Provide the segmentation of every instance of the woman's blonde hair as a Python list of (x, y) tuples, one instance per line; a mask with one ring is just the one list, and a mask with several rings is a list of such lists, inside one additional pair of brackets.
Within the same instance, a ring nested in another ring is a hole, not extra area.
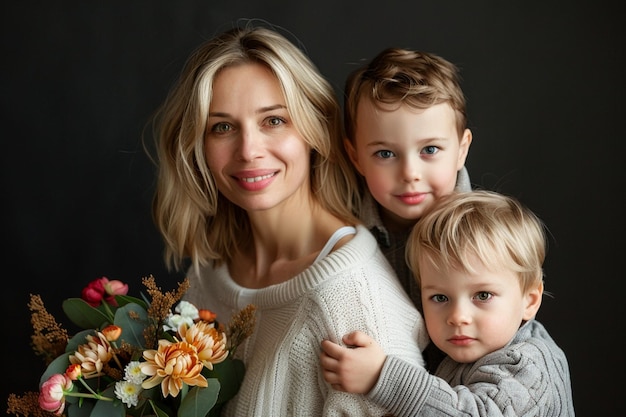
[(165, 242), (165, 261), (168, 268), (180, 269), (184, 260), (188, 258), (196, 268), (213, 261), (217, 264), (230, 261), (236, 246), (251, 238), (251, 230), (246, 213), (219, 193), (212, 175), (205, 160), (204, 142), (214, 80), (219, 71), (227, 67), (247, 63), (257, 63), (267, 66), (279, 80), (291, 118), (299, 132), (311, 148), (311, 189), (314, 197), (324, 208), (345, 221), (353, 224), (357, 221), (353, 214), (360, 201), (355, 180), (342, 144), (341, 110), (333, 89), (311, 61), (297, 46), (273, 28), (248, 24), (228, 30), (199, 46), (188, 59), (177, 82), (155, 116), (155, 132), (159, 170), (157, 186), (153, 204), (153, 216)]
[(421, 281), (419, 266), (426, 262), (438, 270), (446, 271), (452, 268), (465, 270), (470, 273), (475, 273), (471, 266), (477, 259), (489, 269), (503, 268), (517, 273), (520, 280), (520, 286), (524, 292), (535, 287), (544, 280), (542, 266), (545, 258), (547, 242), (545, 225), (534, 213), (514, 198), (490, 191), (477, 190), (472, 192), (454, 193), (441, 199), (430, 212), (421, 218), (414, 227), (408, 239), (406, 251), (407, 261), (419, 285)]

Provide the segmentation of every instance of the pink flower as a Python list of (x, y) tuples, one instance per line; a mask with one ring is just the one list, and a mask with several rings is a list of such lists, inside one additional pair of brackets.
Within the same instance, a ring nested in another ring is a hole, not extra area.
[(93, 307), (98, 307), (101, 303), (103, 299), (111, 305), (116, 306), (115, 295), (126, 295), (128, 292), (128, 285), (118, 280), (110, 280), (105, 277), (101, 277), (92, 281), (82, 290), (81, 297), (84, 300)]
[(65, 375), (61, 374), (53, 374), (47, 381), (42, 384), (39, 397), (39, 405), (43, 410), (55, 413), (57, 415), (62, 415), (65, 408), (65, 392), (69, 391), (74, 387), (71, 379)]
[(82, 290), (81, 294), (81, 298), (93, 307), (99, 306), (103, 298), (105, 292), (103, 279), (108, 283), (108, 279), (103, 277), (92, 281)]
[(106, 295), (105, 300), (109, 303), (113, 305), (117, 305), (115, 298), (116, 295), (126, 295), (128, 292), (128, 285), (118, 280), (109, 280), (103, 277), (102, 281)]

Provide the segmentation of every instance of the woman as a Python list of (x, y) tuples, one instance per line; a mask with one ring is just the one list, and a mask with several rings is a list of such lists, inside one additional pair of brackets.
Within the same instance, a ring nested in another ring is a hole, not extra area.
[(191, 286), (185, 297), (199, 308), (212, 309), (223, 323), (248, 303), (256, 306), (256, 326), (253, 333), (236, 351), (246, 366), (246, 374), (238, 395), (226, 405), (223, 416), (349, 415), (383, 415), (382, 410), (366, 398), (333, 390), (323, 380), (319, 363), (320, 341), (326, 338), (339, 342), (341, 335), (356, 328), (374, 335), (388, 354), (400, 356), (414, 364), (423, 364), (420, 352), (427, 340), (421, 317), (404, 292), (372, 236), (352, 215), (358, 200), (354, 178), (341, 145), (340, 109), (331, 86), (302, 51), (272, 28), (248, 26), (229, 30), (202, 44), (187, 61), (180, 78), (160, 110), (157, 127), (160, 169), (155, 204), (155, 220), (165, 240), (167, 265), (179, 269), (189, 259)]

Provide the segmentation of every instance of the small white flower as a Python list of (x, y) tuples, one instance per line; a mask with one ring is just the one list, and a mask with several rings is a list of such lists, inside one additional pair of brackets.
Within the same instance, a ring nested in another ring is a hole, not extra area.
[(175, 309), (176, 312), (185, 317), (189, 317), (193, 320), (199, 318), (199, 315), (197, 307), (191, 303), (183, 300), (179, 302)]
[(179, 314), (174, 314), (166, 317), (163, 327), (165, 331), (171, 330), (173, 331), (177, 331), (179, 326), (184, 323), (190, 328), (194, 322), (192, 318), (183, 316)]
[(125, 373), (124, 380), (134, 384), (141, 384), (147, 376), (141, 372), (140, 361), (131, 361), (125, 368)]
[(180, 325), (184, 323), (190, 328), (193, 324), (195, 319), (199, 319), (199, 313), (197, 308), (192, 303), (185, 301), (180, 301), (174, 310), (179, 314), (169, 314), (166, 318), (163, 326), (164, 330), (169, 331), (167, 330), (177, 331)]
[(140, 384), (135, 384), (128, 381), (120, 381), (115, 383), (115, 389), (114, 391), (117, 398), (119, 399), (130, 408), (138, 405), (138, 396), (143, 390)]

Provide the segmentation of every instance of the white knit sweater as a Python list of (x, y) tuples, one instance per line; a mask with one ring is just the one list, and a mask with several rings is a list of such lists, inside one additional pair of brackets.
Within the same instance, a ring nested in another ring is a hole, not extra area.
[(319, 358), (321, 341), (326, 338), (339, 343), (344, 334), (354, 330), (362, 330), (379, 342), (388, 354), (398, 356), (412, 364), (423, 365), (421, 353), (428, 339), (422, 318), (400, 285), (392, 269), (380, 251), (376, 241), (365, 227), (358, 226), (356, 236), (349, 242), (286, 282), (257, 290), (240, 287), (231, 278), (226, 267), (201, 269), (199, 276), (190, 269), (191, 286), (184, 298), (200, 308), (210, 309), (218, 314), (218, 319), (226, 324), (233, 314), (250, 303), (256, 305), (257, 323), (253, 334), (236, 352), (246, 365), (246, 374), (238, 395), (227, 404), (222, 416), (307, 416), (383, 416), (385, 411), (364, 396), (344, 393), (334, 390), (323, 380)]

